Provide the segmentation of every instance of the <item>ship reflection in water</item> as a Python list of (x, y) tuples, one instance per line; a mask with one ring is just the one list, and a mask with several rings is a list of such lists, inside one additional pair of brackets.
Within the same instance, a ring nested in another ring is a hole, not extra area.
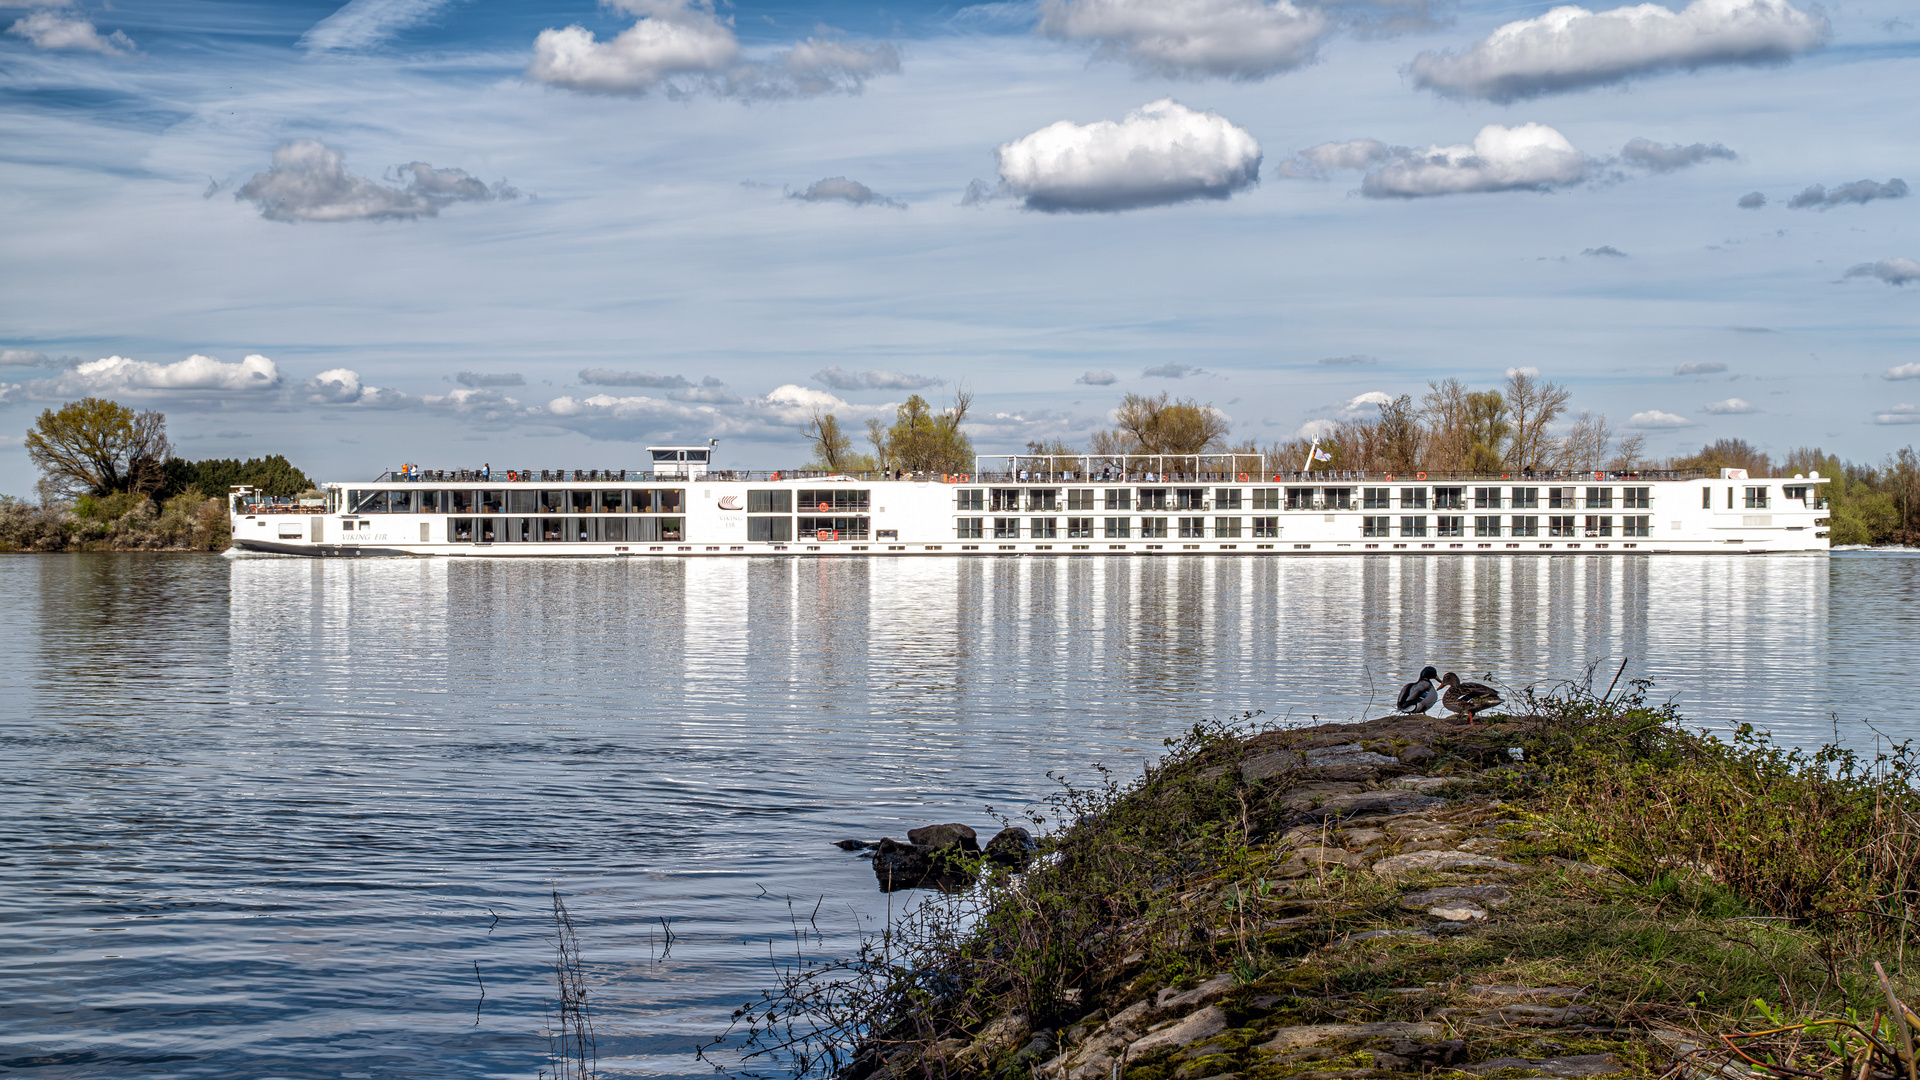
[(678, 562), (240, 559), (95, 556), (0, 559), (0, 589), (15, 617), (0, 627), (0, 728), (8, 742), (9, 847), (0, 865), (0, 970), (10, 989), (0, 1062), (36, 1061), (36, 1077), (533, 1076), (552, 989), (550, 887), (568, 897), (593, 989), (602, 1068), (615, 1072), (710, 1076), (689, 1051), (769, 981), (768, 940), (791, 950), (795, 915), (831, 952), (908, 900), (878, 894), (870, 861), (830, 845), (937, 821), (967, 822), (986, 836), (1047, 790), (1049, 768), (1088, 781), (1094, 761), (1125, 771), (1193, 721), (1253, 709), (1297, 721), (1377, 712), (1423, 663), (1521, 686), (1627, 656), (1701, 723), (1757, 722), (1805, 743), (1840, 735), (1870, 747), (1866, 718), (1903, 737), (1914, 732), (1898, 695), (1920, 606), (1920, 558), (1838, 557), (1225, 558), (739, 559)]

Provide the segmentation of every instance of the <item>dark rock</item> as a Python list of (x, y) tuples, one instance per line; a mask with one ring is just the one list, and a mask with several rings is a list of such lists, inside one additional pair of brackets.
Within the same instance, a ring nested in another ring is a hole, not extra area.
[(889, 892), (918, 886), (932, 873), (933, 867), (927, 851), (915, 844), (904, 844), (889, 838), (882, 838), (875, 847), (872, 857), (872, 864), (882, 892)]
[(834, 846), (846, 851), (861, 851), (873, 848), (877, 846), (874, 842), (848, 839), (834, 842)]
[(1417, 765), (1436, 758), (1438, 754), (1430, 747), (1419, 744), (1414, 744), (1402, 749), (1398, 755), (1398, 759), (1402, 764), (1411, 765)]
[(985, 848), (986, 856), (995, 863), (1016, 868), (1023, 868), (1031, 862), (1037, 851), (1037, 842), (1026, 829), (1018, 826), (1009, 826), (996, 834), (989, 840)]
[(908, 841), (930, 851), (955, 846), (967, 854), (980, 852), (975, 831), (967, 825), (955, 823), (924, 826), (908, 831)]

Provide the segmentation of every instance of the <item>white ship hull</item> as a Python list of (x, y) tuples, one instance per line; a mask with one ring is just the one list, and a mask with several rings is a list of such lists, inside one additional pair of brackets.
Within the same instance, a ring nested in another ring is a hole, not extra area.
[(1585, 474), (1577, 478), (1277, 478), (1271, 482), (1126, 479), (862, 480), (840, 476), (761, 480), (624, 472), (595, 479), (426, 480), (327, 485), (326, 506), (270, 506), (236, 495), (232, 523), (236, 550), (320, 557), (647, 558), (766, 556), (1178, 555), (1263, 556), (1335, 554), (1461, 555), (1818, 553), (1829, 549), (1820, 478), (1648, 480), (1628, 474)]

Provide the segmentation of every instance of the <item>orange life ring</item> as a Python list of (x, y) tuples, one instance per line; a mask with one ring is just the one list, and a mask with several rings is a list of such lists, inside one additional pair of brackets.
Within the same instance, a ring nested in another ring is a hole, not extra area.
[(969, 474), (959, 474), (957, 482), (964, 484), (970, 482), (970, 478)]
[(831, 508), (829, 502), (822, 501), (817, 504), (817, 510), (821, 512), (828, 512)]
[(1427, 479), (1427, 474), (1424, 472), (1416, 472), (1416, 479), (1421, 480)]
[(519, 476), (517, 471), (509, 470), (508, 475), (508, 482), (519, 482)]
[(1237, 478), (1238, 482), (1243, 483), (1249, 482), (1249, 474), (1244, 473), (1240, 473)]

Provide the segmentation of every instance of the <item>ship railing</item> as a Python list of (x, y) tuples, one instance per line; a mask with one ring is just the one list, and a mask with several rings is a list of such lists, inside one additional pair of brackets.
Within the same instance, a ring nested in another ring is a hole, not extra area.
[(1327, 469), (1275, 471), (1241, 468), (1230, 472), (1220, 467), (1174, 465), (1171, 454), (1165, 470), (1142, 463), (1141, 457), (1131, 456), (1125, 464), (1102, 464), (1100, 458), (1073, 458), (1074, 467), (1063, 467), (1042, 457), (1014, 455), (980, 459), (969, 481), (976, 484), (1013, 486), (1051, 483), (1128, 484), (1295, 484), (1321, 486), (1370, 483), (1391, 484), (1554, 483), (1587, 484), (1701, 479), (1710, 476), (1706, 470), (1512, 470), (1500, 472), (1395, 472)]

